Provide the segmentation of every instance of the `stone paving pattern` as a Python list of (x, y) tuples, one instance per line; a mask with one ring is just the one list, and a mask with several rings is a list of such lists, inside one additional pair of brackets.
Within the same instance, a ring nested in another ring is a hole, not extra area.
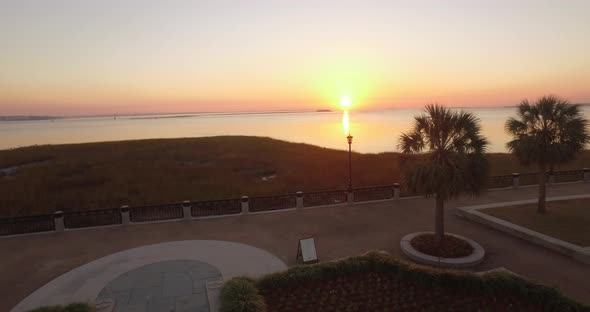
[[(267, 250), (290, 265), (295, 264), (298, 238), (315, 237), (320, 261), (364, 253), (369, 250), (383, 250), (400, 257), (404, 257), (399, 247), (401, 238), (408, 233), (433, 230), (434, 199), (430, 198), (417, 198), (393, 201), (373, 202), (348, 206), (340, 206), (212, 219), (99, 228), (77, 231), (0, 239), (0, 286), (0, 311), (7, 311), (39, 287), (66, 272), (98, 258), (131, 248), (168, 241), (209, 239), (239, 242)], [(486, 259), (472, 270), (481, 271), (503, 267), (527, 278), (535, 280), (545, 285), (558, 287), (564, 294), (590, 305), (590, 266), (575, 261), (565, 256), (498, 231), (455, 216), (455, 207), (537, 198), (537, 187), (522, 188), (489, 191), (476, 198), (464, 197), (448, 202), (445, 207), (445, 223), (447, 231), (471, 238), (483, 246), (486, 251)], [(548, 196), (560, 196), (590, 193), (590, 183), (548, 185)]]
[(97, 298), (99, 300), (111, 299), (115, 301), (115, 307), (114, 312), (133, 312), (137, 311), (148, 312), (209, 312), (209, 306), (206, 291), (206, 285), (207, 281), (222, 279), (221, 272), (211, 265), (200, 261), (190, 260), (178, 260), (161, 262), (150, 264), (123, 274), (112, 281), (101, 291)]

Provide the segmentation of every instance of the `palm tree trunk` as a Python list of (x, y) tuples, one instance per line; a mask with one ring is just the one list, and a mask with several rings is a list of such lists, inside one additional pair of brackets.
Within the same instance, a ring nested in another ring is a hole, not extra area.
[(435, 241), (437, 244), (441, 242), (444, 236), (444, 202), (442, 198), (436, 195), (435, 221)]
[(539, 186), (538, 207), (537, 212), (541, 214), (544, 214), (546, 210), (545, 208), (546, 204), (546, 167), (544, 163), (540, 163), (539, 166)]

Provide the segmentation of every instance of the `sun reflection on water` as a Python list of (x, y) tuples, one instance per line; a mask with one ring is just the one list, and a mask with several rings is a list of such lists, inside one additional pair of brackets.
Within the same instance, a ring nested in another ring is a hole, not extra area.
[(350, 133), (349, 116), (349, 112), (348, 110), (344, 110), (343, 112), (342, 123), (344, 134), (347, 135)]

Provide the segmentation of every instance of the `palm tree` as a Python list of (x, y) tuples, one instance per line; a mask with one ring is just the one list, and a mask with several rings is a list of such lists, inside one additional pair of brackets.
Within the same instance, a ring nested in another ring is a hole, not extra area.
[(589, 141), (589, 137), (586, 127), (588, 122), (582, 115), (579, 105), (568, 104), (568, 101), (554, 96), (544, 96), (531, 105), (528, 100), (522, 101), (518, 107), (516, 117), (509, 118), (505, 125), (506, 131), (513, 136), (513, 140), (507, 143), (507, 149), (524, 165), (537, 164), (539, 172), (539, 194), (537, 212), (545, 213), (546, 189), (546, 172), (548, 167), (552, 169), (554, 165), (572, 160), (578, 152), (582, 150)]
[(412, 159), (418, 162), (405, 174), (405, 182), (410, 191), (428, 196), (434, 194), (436, 199), (435, 218), (435, 242), (440, 243), (444, 236), (444, 202), (456, 197), (464, 192), (476, 194), (483, 188), (487, 177), (488, 167), (486, 153), (487, 140), (480, 133), (480, 120), (470, 113), (462, 112), (455, 112), (436, 104), (426, 106), (424, 114), (416, 116), (412, 130), (401, 135), (398, 146), (404, 155), (403, 159), (409, 159), (406, 156), (420, 154)]

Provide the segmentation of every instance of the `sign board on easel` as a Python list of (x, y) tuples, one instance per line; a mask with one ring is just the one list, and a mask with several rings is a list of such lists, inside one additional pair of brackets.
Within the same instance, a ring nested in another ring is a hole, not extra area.
[(318, 258), (316, 248), (315, 242), (314, 238), (307, 238), (305, 239), (300, 239), (298, 243), (297, 258), (296, 257), (297, 263), (309, 264), (318, 262)]

